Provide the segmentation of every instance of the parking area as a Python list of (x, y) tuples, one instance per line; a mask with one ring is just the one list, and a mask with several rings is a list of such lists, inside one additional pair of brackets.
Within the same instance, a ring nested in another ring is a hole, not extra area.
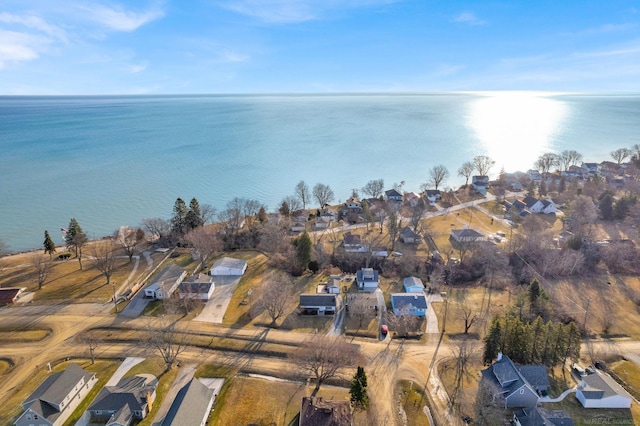
[(215, 289), (211, 296), (210, 300), (206, 303), (201, 313), (193, 320), (196, 321), (215, 323), (222, 323), (223, 318), (234, 292), (242, 276), (226, 276), (218, 275), (214, 277)]

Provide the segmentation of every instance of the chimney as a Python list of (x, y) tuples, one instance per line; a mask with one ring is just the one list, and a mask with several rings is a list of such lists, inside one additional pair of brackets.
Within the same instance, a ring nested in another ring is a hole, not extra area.
[(501, 361), (503, 357), (503, 356), (502, 352), (499, 352), (497, 357), (497, 361)]

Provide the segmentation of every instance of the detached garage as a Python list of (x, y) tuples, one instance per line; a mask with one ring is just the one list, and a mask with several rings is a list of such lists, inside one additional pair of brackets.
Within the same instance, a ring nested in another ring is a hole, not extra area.
[(247, 266), (247, 262), (243, 260), (234, 258), (224, 257), (215, 262), (211, 269), (211, 275), (214, 276), (226, 275), (237, 276), (242, 276), (246, 270)]

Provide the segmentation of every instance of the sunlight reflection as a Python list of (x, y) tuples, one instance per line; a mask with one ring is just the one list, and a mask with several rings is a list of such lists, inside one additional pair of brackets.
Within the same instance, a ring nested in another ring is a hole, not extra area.
[(528, 170), (542, 153), (554, 151), (555, 140), (560, 130), (567, 113), (567, 107), (563, 102), (550, 98), (546, 94), (523, 92), (490, 93), (470, 104), (467, 123), (481, 144), (485, 154), (493, 158), (497, 162), (491, 174), (496, 176), (503, 165), (507, 172)]

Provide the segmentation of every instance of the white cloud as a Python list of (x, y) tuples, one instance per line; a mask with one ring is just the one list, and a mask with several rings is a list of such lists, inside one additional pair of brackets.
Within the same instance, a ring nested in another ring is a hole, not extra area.
[(226, 50), (225, 50), (220, 53), (220, 61), (229, 63), (234, 62), (245, 62), (249, 60), (250, 58), (249, 56)]
[(464, 11), (452, 19), (452, 22), (468, 24), (469, 25), (485, 25), (487, 22), (480, 19), (472, 12)]
[(399, 0), (228, 0), (220, 3), (222, 7), (240, 14), (246, 15), (260, 20), (267, 23), (277, 24), (296, 23), (320, 19), (328, 12), (333, 10), (348, 9), (384, 5), (394, 3)]
[(39, 57), (39, 53), (49, 42), (47, 39), (37, 36), (19, 32), (0, 30), (0, 68), (5, 68), (8, 63), (12, 63), (32, 60)]
[(64, 30), (54, 25), (48, 23), (40, 17), (33, 15), (25, 15), (23, 16), (4, 12), (0, 14), (0, 22), (7, 24), (16, 24), (42, 32), (52, 37), (66, 42), (67, 40), (66, 34)]
[(129, 72), (133, 74), (139, 73), (145, 70), (146, 70), (147, 66), (146, 64), (134, 64), (130, 66), (129, 67)]
[(122, 7), (117, 5), (111, 7), (103, 5), (92, 5), (91, 7), (83, 6), (79, 6), (87, 15), (89, 19), (111, 30), (127, 32), (131, 32), (148, 23), (164, 16), (164, 11), (158, 6), (153, 6), (147, 10), (142, 12), (135, 12), (130, 10), (126, 10)]

